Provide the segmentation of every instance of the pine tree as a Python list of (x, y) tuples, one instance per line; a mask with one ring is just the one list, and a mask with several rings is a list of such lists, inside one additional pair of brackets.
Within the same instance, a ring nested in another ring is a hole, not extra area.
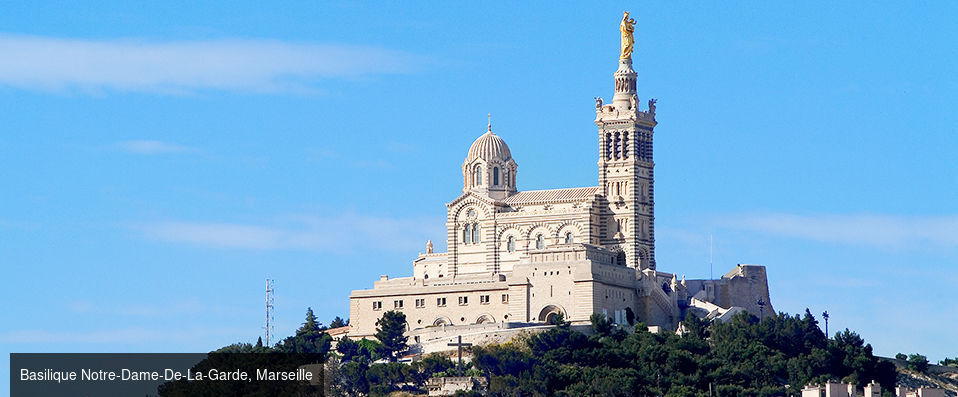
[(332, 330), (332, 328), (337, 328), (344, 327), (348, 325), (348, 320), (345, 320), (338, 316), (336, 316), (331, 322), (329, 326)]
[(358, 343), (347, 337), (343, 337), (338, 341), (336, 350), (342, 355), (342, 362), (354, 361), (360, 353), (360, 346)]
[(297, 330), (295, 336), (291, 336), (286, 338), (277, 345), (276, 349), (283, 352), (298, 353), (316, 353), (324, 356), (330, 350), (332, 339), (325, 331), (316, 320), (316, 317), (309, 307), (306, 314), (306, 319), (302, 327)]
[(395, 362), (407, 348), (407, 338), (404, 334), (406, 326), (406, 318), (403, 313), (396, 311), (387, 311), (383, 316), (376, 324), (377, 328), (376, 338), (383, 344), (384, 354), (391, 362)]
[(320, 331), (320, 326), (321, 324), (317, 321), (313, 311), (312, 311), (311, 307), (308, 307), (306, 315), (306, 320), (301, 328), (297, 330), (297, 336), (306, 334), (308, 333)]

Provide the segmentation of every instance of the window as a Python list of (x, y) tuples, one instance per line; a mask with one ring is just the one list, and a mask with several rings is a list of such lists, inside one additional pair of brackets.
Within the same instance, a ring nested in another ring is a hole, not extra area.
[(481, 295), (480, 298), (480, 304), (489, 304), (490, 302), (490, 296), (488, 295)]
[(459, 299), (459, 305), (468, 305), (468, 297), (466, 296), (460, 296)]
[(628, 159), (629, 155), (629, 133), (624, 131), (623, 136), (623, 157)]
[(476, 166), (475, 171), (474, 182), (475, 180), (475, 185), (478, 186), (482, 184), (482, 167), (480, 166)]
[(437, 306), (443, 307), (446, 306), (446, 298), (437, 298)]
[(403, 300), (395, 300), (394, 303), (394, 308), (399, 309), (403, 308)]
[(502, 303), (507, 304), (509, 300), (509, 295), (507, 294), (502, 294)]
[(611, 133), (606, 133), (605, 139), (606, 143), (606, 158), (607, 160), (611, 160), (612, 156), (612, 147), (613, 145), (612, 140)]
[(513, 236), (509, 236), (507, 240), (507, 251), (511, 253), (516, 251), (515, 250), (515, 239)]
[(472, 224), (466, 224), (464, 230), (463, 237), (463, 241), (466, 245), (471, 243), (472, 235)]
[(544, 237), (542, 234), (538, 234), (536, 238), (536, 247), (537, 249), (541, 249), (544, 248)]
[(499, 169), (498, 167), (494, 167), (493, 172), (493, 185), (499, 186)]
[(573, 235), (571, 232), (567, 232), (565, 235), (565, 244), (572, 244), (573, 242)]
[(416, 307), (419, 308), (425, 307), (425, 299), (416, 299)]
[(481, 241), (480, 240), (479, 228), (477, 223), (473, 223), (475, 224), (472, 224), (472, 242), (473, 244), (477, 244)]
[(382, 308), (382, 302), (380, 301), (376, 301), (374, 302), (373, 303), (373, 310), (381, 310)]

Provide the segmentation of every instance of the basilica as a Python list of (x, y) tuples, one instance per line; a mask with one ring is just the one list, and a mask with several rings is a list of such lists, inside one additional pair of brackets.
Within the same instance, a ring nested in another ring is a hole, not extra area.
[(593, 313), (604, 314), (620, 325), (641, 323), (673, 331), (688, 311), (720, 320), (743, 310), (761, 316), (773, 314), (764, 266), (739, 265), (719, 279), (691, 280), (658, 270), (655, 255), (655, 215), (653, 137), (656, 124), (656, 100), (648, 100), (646, 109), (640, 109), (632, 60), (632, 21), (626, 13), (621, 23), (622, 47), (614, 77), (614, 94), (609, 102), (595, 98), (598, 173), (597, 186), (520, 191), (518, 162), (504, 139), (489, 125), (468, 149), (462, 164), (462, 193), (447, 204), (446, 239), (447, 252), (434, 252), (431, 241), (412, 263), (412, 276), (393, 278), (383, 275), (368, 289), (353, 291), (350, 296), (350, 324), (348, 335), (352, 338), (371, 337), (376, 331), (376, 321), (388, 310), (404, 312), (409, 334), (417, 342), (472, 334), (475, 340), (500, 340), (517, 329), (542, 328), (560, 318), (575, 324), (588, 324)]

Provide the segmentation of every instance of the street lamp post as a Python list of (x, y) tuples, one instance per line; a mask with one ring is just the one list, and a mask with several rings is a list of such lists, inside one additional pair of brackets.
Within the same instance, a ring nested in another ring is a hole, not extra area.
[(823, 318), (825, 322), (825, 330), (827, 340), (829, 338), (830, 338), (828, 330), (828, 325), (829, 315), (827, 311), (827, 310), (823, 312)]

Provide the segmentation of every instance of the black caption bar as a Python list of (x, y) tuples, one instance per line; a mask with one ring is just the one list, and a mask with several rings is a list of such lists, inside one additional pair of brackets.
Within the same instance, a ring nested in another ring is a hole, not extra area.
[(296, 395), (305, 396), (325, 396), (323, 356), (315, 354), (275, 353), (10, 353), (10, 397), (43, 396), (239, 396), (247, 395), (278, 396)]

